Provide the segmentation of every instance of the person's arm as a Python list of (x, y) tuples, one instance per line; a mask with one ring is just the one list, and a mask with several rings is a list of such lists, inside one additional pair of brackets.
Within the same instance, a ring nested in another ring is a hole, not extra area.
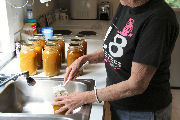
[[(133, 61), (131, 71), (131, 75), (129, 79), (125, 81), (121, 82), (117, 84), (112, 85), (102, 89), (97, 90), (97, 94), (100, 101), (109, 101), (116, 100), (124, 98), (133, 96), (144, 93), (144, 92), (147, 88), (153, 76), (156, 71), (156, 68), (152, 66), (139, 63)], [(91, 100), (93, 99), (88, 99), (90, 100), (86, 103), (90, 103), (95, 102)], [(91, 94), (93, 93), (88, 93)]]
[(64, 82), (65, 84), (65, 80), (66, 82), (68, 78), (73, 81), (79, 76), (79, 70), (82, 65), (87, 61), (89, 61), (90, 64), (99, 63), (104, 61), (104, 52), (102, 47), (101, 49), (100, 49), (93, 53), (86, 55), (85, 55), (81, 57), (80, 57), (71, 64), (66, 70), (65, 76), (64, 78)]
[(100, 49), (95, 52), (84, 56), (85, 61), (89, 61), (91, 65), (92, 64), (104, 62), (104, 52), (102, 47), (101, 49)]
[[(109, 86), (108, 87), (97, 90), (97, 94), (100, 101), (111, 101), (116, 100), (141, 94), (146, 90), (149, 84), (149, 83), (153, 76), (156, 71), (156, 68), (152, 66), (139, 63), (133, 61), (131, 71), (131, 75), (129, 79), (125, 81)], [(69, 109), (67, 113), (65, 114), (69, 114), (73, 110), (76, 108), (82, 106), (80, 105), (96, 102), (95, 93), (94, 95), (94, 91), (95, 90), (91, 91), (76, 93), (69, 94), (68, 96), (57, 97), (54, 102), (53, 105), (65, 104), (65, 106), (59, 110), (56, 111), (56, 113), (58, 113), (67, 109)]]

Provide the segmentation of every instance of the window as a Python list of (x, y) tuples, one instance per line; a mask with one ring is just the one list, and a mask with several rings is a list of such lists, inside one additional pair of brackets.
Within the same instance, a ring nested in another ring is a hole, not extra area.
[(10, 38), (9, 33), (8, 20), (7, 13), (6, 4), (5, 0), (1, 0), (0, 3), (0, 9), (1, 7), (0, 14), (1, 18), (0, 19), (0, 27), (1, 25), (0, 34), (1, 34), (0, 39), (0, 67), (2, 66), (11, 58), (12, 54), (8, 54), (8, 51), (10, 51), (10, 46), (9, 48), (10, 44), (9, 46)]
[[(0, 34), (0, 68), (11, 59), (14, 55), (15, 46), (14, 42), (17, 36), (14, 36), (22, 29), (24, 22), (24, 9), (18, 9), (11, 7), (8, 3), (7, 5), (7, 0), (0, 0)], [(24, 4), (24, 0), (12, 0), (18, 4)]]
[(167, 3), (173, 8), (180, 8), (180, 0), (166, 0)]

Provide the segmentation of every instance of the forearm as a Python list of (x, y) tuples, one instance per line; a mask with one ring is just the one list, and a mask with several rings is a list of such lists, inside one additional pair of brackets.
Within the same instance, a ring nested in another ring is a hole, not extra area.
[[(133, 62), (132, 67), (131, 73), (131, 77), (128, 80), (120, 82), (116, 84), (114, 84), (105, 88), (97, 90), (97, 94), (100, 101), (111, 101), (120, 99), (133, 96), (140, 94), (142, 94), (147, 88), (149, 84), (149, 83), (153, 76), (156, 70), (156, 68), (152, 66), (145, 65)], [(93, 97), (92, 94), (94, 91), (91, 91), (90, 96), (91, 94), (89, 101), (87, 102), (94, 102), (92, 98)]]
[(101, 49), (100, 49), (93, 53), (86, 55), (82, 57), (83, 61), (89, 61), (91, 65), (92, 64), (104, 62), (104, 52), (102, 47)]
[[(139, 89), (138, 89), (132, 85), (130, 84), (128, 80), (121, 82), (117, 84), (112, 85), (105, 88), (99, 89), (97, 91), (98, 99), (101, 101), (111, 101), (120, 99), (128, 97), (134, 96), (141, 93)], [(95, 95), (94, 96), (94, 91), (95, 90), (91, 91), (86, 92), (86, 93), (88, 97), (87, 103), (91, 103), (96, 102)]]

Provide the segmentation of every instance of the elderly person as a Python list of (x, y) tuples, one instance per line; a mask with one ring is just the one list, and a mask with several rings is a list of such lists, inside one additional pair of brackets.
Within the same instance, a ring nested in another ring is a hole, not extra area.
[(71, 113), (76, 108), (84, 104), (103, 101), (110, 101), (111, 116), (111, 120), (170, 120), (171, 114), (171, 106), (172, 98), (169, 81), (170, 75), (169, 67), (171, 62), (171, 56), (178, 34), (178, 25), (175, 14), (171, 8), (166, 4), (164, 0), (120, 0), (120, 4), (105, 37), (103, 49), (98, 50), (94, 53), (83, 56), (77, 59), (72, 65), (67, 68), (64, 81), (65, 81), (69, 78), (74, 81), (79, 74), (78, 70), (87, 60), (92, 64), (101, 62), (105, 62), (105, 66), (107, 74), (107, 87), (93, 91), (82, 92), (69, 94), (68, 96), (59, 97), (55, 98), (53, 105), (65, 104), (65, 106), (55, 112), (58, 113), (67, 109), (68, 109), (67, 114)]

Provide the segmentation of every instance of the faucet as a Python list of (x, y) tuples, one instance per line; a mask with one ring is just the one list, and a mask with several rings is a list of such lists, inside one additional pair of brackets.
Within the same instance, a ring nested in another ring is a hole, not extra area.
[(29, 71), (25, 71), (25, 72), (18, 73), (14, 75), (13, 75), (10, 77), (9, 77), (6, 79), (1, 83), (0, 82), (0, 87), (4, 85), (10, 81), (16, 81), (18, 77), (24, 75), (25, 79), (26, 77), (27, 83), (29, 86), (34, 86), (36, 82), (32, 77), (29, 77)]

